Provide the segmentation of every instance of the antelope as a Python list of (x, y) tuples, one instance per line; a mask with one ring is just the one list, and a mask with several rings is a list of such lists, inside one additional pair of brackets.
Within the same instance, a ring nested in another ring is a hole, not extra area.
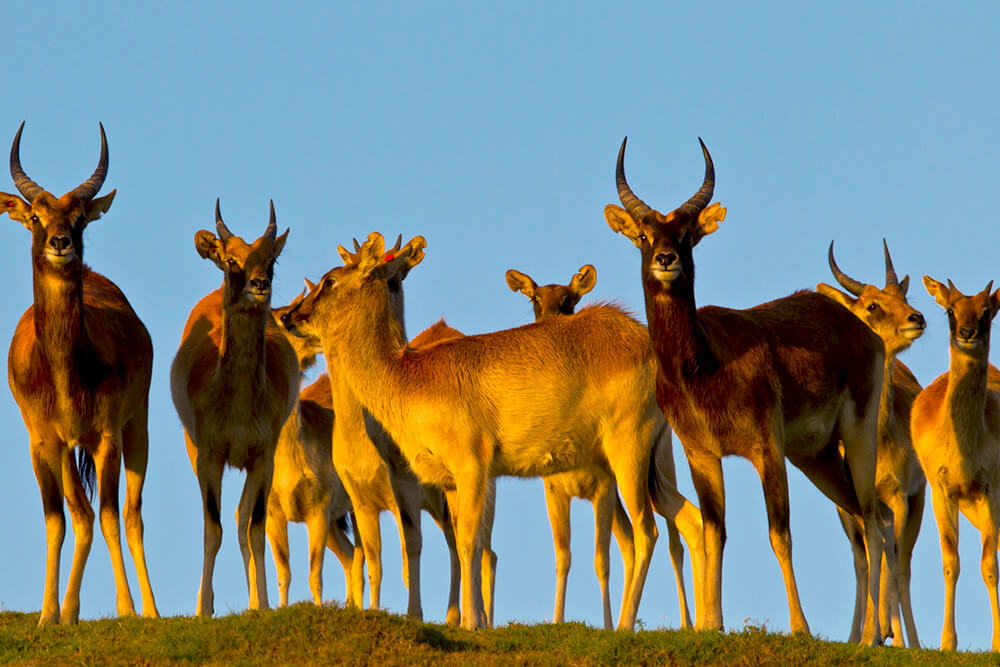
[[(922, 335), (926, 327), (923, 315), (906, 302), (910, 276), (898, 280), (886, 243), (883, 239), (885, 267), (885, 287), (881, 289), (855, 280), (841, 271), (835, 262), (832, 241), (828, 253), (829, 266), (837, 281), (848, 293), (821, 282), (816, 290), (840, 303), (868, 325), (882, 340), (886, 348), (878, 421), (878, 449), (875, 489), (879, 498), (891, 511), (893, 531), (890, 539), (886, 539), (885, 562), (889, 567), (882, 567), (880, 611), (882, 615), (880, 626), (884, 633), (891, 632), (894, 644), (905, 646), (902, 624), (905, 620), (910, 647), (919, 648), (920, 644), (911, 606), (910, 583), (912, 552), (920, 529), (925, 499), (926, 479), (915, 454), (910, 435), (910, 417), (913, 401), (922, 388), (913, 373), (895, 357)], [(867, 586), (867, 564), (861, 528), (853, 518), (838, 507), (838, 513), (853, 548), (856, 579), (856, 599), (849, 640), (856, 643), (860, 638)]]
[(246, 471), (246, 479), (237, 512), (238, 535), (247, 577), (250, 609), (268, 609), (264, 561), (265, 523), (277, 444), (282, 427), (296, 405), (299, 370), (296, 354), (269, 312), (273, 267), (287, 240), (288, 230), (278, 237), (273, 201), (265, 234), (249, 245), (226, 227), (216, 200), (216, 234), (204, 229), (195, 234), (195, 247), (202, 259), (210, 259), (224, 273), (223, 285), (200, 300), (192, 310), (183, 331), (180, 345), (171, 367), (171, 390), (173, 401), (184, 428), (186, 448), (201, 491), (204, 519), (204, 560), (196, 614), (210, 617), (214, 611), (212, 581), (216, 555), (221, 544), (222, 530), (220, 521), (221, 481), (225, 464)]
[[(352, 604), (353, 577), (359, 578), (363, 576), (361, 559), (355, 566), (354, 548), (344, 532), (351, 507), (349, 498), (332, 462), (330, 450), (334, 417), (329, 381), (325, 374), (301, 390), (297, 404), (282, 428), (275, 451), (272, 484), (268, 500), (266, 530), (270, 542), (278, 576), (279, 606), (287, 606), (290, 575), (287, 525), (289, 521), (306, 523), (309, 535), (310, 587), (315, 605), (322, 605), (322, 572), (325, 550), (329, 546), (344, 568), (347, 604)], [(295, 350), (301, 373), (315, 364), (315, 358), (321, 350), (318, 339), (297, 337), (286, 332), (287, 339)], [(305, 296), (303, 291), (289, 306), (272, 309), (276, 320)]]
[[(324, 340), (323, 351), (327, 364), (335, 418), (332, 440), (332, 461), (349, 495), (354, 510), (356, 535), (361, 544), (364, 561), (368, 563), (369, 608), (379, 608), (382, 578), (380, 512), (389, 510), (396, 519), (403, 550), (403, 578), (408, 590), (408, 616), (422, 618), (419, 569), (422, 541), (419, 512), (425, 507), (442, 528), (450, 550), (454, 550), (452, 532), (440, 492), (425, 488), (409, 469), (384, 429), (372, 419), (343, 377), (343, 362), (337, 350), (326, 345)], [(298, 309), (300, 301), (281, 314), (281, 324), (293, 334), (302, 337), (319, 336), (317, 324), (304, 321), (292, 323), (289, 318)], [(452, 584), (446, 621), (450, 625), (458, 624), (459, 614), (453, 556)], [(403, 306), (402, 282), (405, 272), (393, 280), (394, 315), (402, 328)], [(349, 598), (360, 608), (363, 598), (363, 580), (358, 580)], [(307, 282), (311, 294), (319, 288)], [(350, 253), (340, 247), (342, 256), (350, 258)]]
[[(10, 154), (10, 172), (20, 196), (0, 192), (6, 213), (31, 232), (33, 302), (20, 318), (13, 335), (8, 356), (8, 381), (28, 431), (30, 456), (39, 487), (46, 524), (46, 573), (39, 625), (78, 622), (81, 580), (93, 537), (94, 512), (84, 486), (98, 489), (101, 529), (109, 550), (116, 583), (116, 608), (119, 616), (136, 614), (126, 575), (121, 545), (119, 510), (119, 476), (123, 460), (126, 474), (125, 533), (140, 583), (143, 616), (158, 617), (145, 559), (141, 507), (148, 456), (148, 400), (153, 354), (150, 336), (118, 286), (83, 263), (83, 230), (109, 210), (117, 191), (96, 198), (106, 178), (109, 161), (106, 134), (100, 124), (101, 147), (98, 165), (88, 180), (58, 198), (29, 178), (21, 166), (19, 152), (23, 122), (15, 135)], [(73, 560), (61, 609), (58, 602), (60, 557), (65, 535), (63, 495), (69, 508), (75, 539)], [(73, 448), (77, 448), (80, 468), (73, 459)]]
[(823, 295), (801, 292), (745, 310), (714, 307), (695, 308), (693, 247), (705, 236), (717, 230), (727, 211), (717, 203), (709, 206), (714, 189), (714, 165), (702, 142), (706, 168), (702, 187), (687, 202), (664, 216), (634, 195), (624, 176), (624, 140), (618, 155), (616, 178), (622, 208), (610, 204), (604, 210), (608, 226), (629, 238), (641, 251), (641, 276), (650, 336), (660, 363), (656, 394), (665, 416), (684, 446), (703, 515), (706, 557), (705, 616), (698, 609), (700, 629), (722, 628), (721, 565), (725, 534), (725, 494), (720, 458), (735, 454), (751, 460), (761, 479), (767, 508), (770, 541), (784, 576), (792, 632), (809, 633), (792, 568), (786, 457), (806, 474), (823, 493), (863, 523), (869, 568), (868, 599), (862, 641), (873, 644), (881, 640), (878, 609), (882, 537), (875, 509), (876, 430), (884, 354), (882, 341), (856, 317)]
[(589, 306), (574, 314), (503, 331), (448, 340), (425, 348), (407, 349), (404, 331), (392, 314), (388, 281), (404, 264), (411, 268), (423, 260), (425, 241), (418, 235), (386, 262), (382, 235), (372, 232), (352, 261), (328, 271), (319, 284), (288, 317), (293, 324), (311, 319), (319, 324), (325, 350), (335, 350), (341, 363), (340, 373), (359, 399), (390, 434), (421, 481), (443, 487), (456, 518), (456, 538), (461, 566), (462, 626), (470, 630), (483, 624), (475, 599), (480, 571), (474, 567), (481, 545), (477, 541), (489, 478), (501, 475), (542, 476), (594, 465), (605, 465), (615, 477), (635, 528), (636, 568), (618, 628), (632, 629), (657, 535), (650, 502), (649, 465), (652, 439), (659, 411), (651, 395), (641, 391), (656, 373), (655, 359), (640, 359), (645, 328), (617, 307), (606, 305)]
[(958, 514), (960, 510), (980, 532), (982, 545), (981, 573), (989, 595), (993, 623), (992, 650), (1000, 651), (1000, 608), (998, 604), (998, 575), (997, 552), (1000, 517), (1000, 372), (988, 362), (992, 322), (1000, 306), (1000, 289), (991, 294), (992, 282), (981, 292), (972, 296), (963, 295), (949, 280), (947, 286), (925, 275), (923, 279), (926, 290), (947, 313), (950, 332), (950, 368), (920, 392), (913, 404), (911, 427), (914, 448), (930, 483), (933, 507), (940, 537), (945, 587), (945, 603), (941, 650), (955, 650), (957, 643), (955, 623), (955, 592), (959, 573), (958, 536)]
[[(629, 588), (633, 564), (634, 549), (631, 524), (618, 496), (614, 479), (600, 466), (543, 477), (546, 502), (555, 545), (557, 582), (553, 622), (560, 623), (564, 621), (566, 587), (571, 560), (569, 504), (574, 497), (590, 500), (595, 510), (595, 568), (601, 589), (605, 629), (613, 628), (608, 587), (610, 535), (613, 531), (623, 558), (625, 574), (625, 591)], [(580, 268), (568, 285), (552, 284), (540, 286), (529, 276), (513, 269), (506, 271), (506, 281), (512, 291), (522, 293), (532, 301), (536, 322), (544, 318), (573, 314), (581, 298), (592, 290), (596, 282), (596, 269), (588, 264)], [(683, 573), (684, 553), (676, 525), (668, 520), (669, 549), (678, 589), (682, 628), (691, 628), (691, 619), (687, 604)], [(669, 427), (663, 419), (656, 431), (655, 465), (670, 486), (677, 487)], [(651, 383), (647, 390), (652, 394), (656, 387)], [(653, 355), (652, 347), (647, 342), (648, 354)]]

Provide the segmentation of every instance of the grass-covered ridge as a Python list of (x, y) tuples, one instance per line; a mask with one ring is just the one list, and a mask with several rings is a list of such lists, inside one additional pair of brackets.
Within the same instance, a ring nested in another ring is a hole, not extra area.
[(729, 634), (668, 630), (649, 630), (632, 633), (597, 630), (580, 624), (509, 625), (498, 629), (470, 632), (434, 624), (426, 624), (383, 612), (361, 611), (304, 603), (271, 612), (251, 612), (212, 619), (176, 617), (157, 620), (113, 619), (83, 622), (76, 626), (36, 627), (38, 614), (0, 613), (0, 663), (69, 664), (259, 663), (264, 664), (342, 663), (365, 664), (553, 664), (798, 665), (997, 664), (996, 656), (989, 653), (947, 653), (881, 648), (875, 649), (768, 633), (757, 626)]

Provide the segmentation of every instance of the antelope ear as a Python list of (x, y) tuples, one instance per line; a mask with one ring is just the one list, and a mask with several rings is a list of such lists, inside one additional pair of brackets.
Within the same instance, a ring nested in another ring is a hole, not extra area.
[(10, 218), (21, 223), (27, 229), (31, 230), (30, 215), (31, 206), (17, 195), (5, 193), (0, 193), (0, 213), (6, 212)]
[(200, 230), (195, 235), (195, 244), (198, 254), (204, 259), (210, 259), (221, 267), (221, 259), (219, 252), (222, 244), (215, 234), (207, 230)]
[(628, 238), (638, 247), (642, 247), (638, 239), (641, 233), (639, 226), (632, 216), (624, 209), (615, 205), (607, 205), (604, 209), (604, 214), (608, 225), (614, 231), (622, 234)]
[(505, 275), (506, 281), (510, 289), (514, 292), (521, 292), (530, 299), (534, 298), (537, 285), (530, 277), (514, 269), (509, 269)]
[(291, 228), (286, 228), (286, 231), (275, 239), (272, 246), (272, 258), (277, 258), (283, 250)]
[(571, 279), (569, 288), (574, 294), (577, 300), (592, 290), (596, 284), (596, 269), (591, 265), (588, 264), (581, 267), (578, 273)]
[(846, 308), (850, 310), (856, 301), (854, 297), (834, 287), (824, 283), (819, 283), (816, 287), (816, 291), (836, 301)]
[(368, 275), (377, 267), (383, 263), (384, 249), (384, 240), (381, 234), (377, 232), (373, 232), (368, 235), (366, 242), (360, 248), (357, 254), (357, 265), (360, 267), (362, 275)]
[(112, 190), (108, 195), (92, 199), (85, 204), (85, 223), (89, 223), (97, 220), (105, 213), (109, 210), (116, 194), (116, 190)]
[(691, 226), (693, 246), (695, 245), (704, 237), (716, 231), (719, 227), (719, 223), (725, 220), (727, 209), (716, 202), (701, 211), (696, 222)]
[(928, 293), (933, 296), (938, 304), (945, 309), (949, 308), (950, 291), (949, 287), (925, 275), (923, 278), (924, 285)]
[(345, 265), (351, 264), (354, 260), (354, 255), (341, 245), (338, 245), (337, 249), (338, 253)]
[(993, 311), (994, 317), (1000, 308), (1000, 288), (991, 294), (990, 299)]

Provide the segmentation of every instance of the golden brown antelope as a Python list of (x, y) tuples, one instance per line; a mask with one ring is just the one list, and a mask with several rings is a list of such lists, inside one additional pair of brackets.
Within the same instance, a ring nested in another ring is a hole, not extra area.
[[(829, 265), (838, 282), (848, 293), (821, 282), (816, 290), (838, 301), (864, 322), (882, 339), (886, 349), (878, 424), (878, 453), (875, 492), (891, 512), (892, 539), (886, 539), (881, 581), (880, 625), (884, 634), (892, 633), (894, 645), (905, 646), (902, 624), (905, 620), (910, 648), (920, 647), (910, 599), (910, 576), (913, 549), (920, 529), (925, 499), (926, 479), (913, 449), (909, 428), (912, 405), (921, 388), (912, 372), (895, 357), (923, 334), (926, 324), (923, 315), (906, 302), (909, 276), (899, 280), (894, 270), (887, 246), (884, 240), (885, 287), (881, 289), (855, 280), (841, 271), (835, 262), (832, 241), (828, 253)], [(867, 593), (867, 563), (862, 528), (855, 519), (838, 507), (838, 513), (853, 548), (856, 579), (856, 600), (849, 641), (859, 641)]]
[(853, 315), (824, 296), (814, 293), (799, 293), (745, 310), (695, 306), (693, 248), (703, 237), (715, 231), (726, 214), (719, 204), (709, 205), (714, 189), (714, 166), (702, 143), (706, 167), (702, 188), (683, 205), (665, 215), (649, 207), (633, 194), (624, 177), (624, 141), (619, 153), (616, 178), (623, 208), (609, 204), (604, 211), (610, 228), (627, 236), (641, 251), (641, 270), (649, 332), (662, 369), (657, 379), (657, 400), (685, 449), (703, 514), (707, 563), (704, 617), (698, 609), (699, 628), (721, 628), (721, 556), (725, 540), (725, 495), (720, 458), (735, 454), (751, 460), (761, 478), (767, 509), (771, 544), (783, 572), (793, 632), (808, 632), (792, 566), (786, 457), (809, 477), (820, 490), (864, 524), (869, 567), (869, 593), (863, 641), (872, 644), (881, 641), (878, 608), (882, 537), (876, 511), (875, 481), (878, 402), (885, 354), (880, 339)]
[[(354, 548), (345, 534), (347, 516), (351, 509), (350, 500), (332, 462), (330, 448), (334, 417), (329, 380), (324, 373), (314, 382), (301, 390), (297, 404), (282, 428), (275, 451), (272, 484), (268, 500), (266, 531), (271, 544), (278, 576), (279, 605), (287, 606), (290, 575), (287, 525), (289, 521), (306, 523), (309, 537), (310, 587), (315, 604), (322, 604), (322, 572), (325, 550), (329, 546), (344, 568), (347, 604), (353, 604), (350, 594), (362, 584), (352, 585), (352, 576), (360, 580), (363, 575), (361, 559), (355, 565)], [(314, 365), (316, 355), (321, 352), (318, 339), (286, 335), (296, 352), (301, 372)], [(277, 320), (303, 298), (304, 292), (286, 307), (272, 309)]]
[(913, 405), (911, 427), (914, 447), (931, 487), (934, 512), (940, 536), (945, 586), (945, 604), (941, 649), (954, 650), (957, 644), (955, 621), (955, 591), (959, 573), (958, 534), (958, 514), (960, 510), (980, 532), (982, 546), (981, 571), (989, 596), (993, 623), (992, 650), (1000, 651), (1000, 607), (998, 603), (998, 575), (997, 550), (1000, 525), (1000, 373), (988, 361), (992, 322), (1000, 306), (1000, 289), (991, 294), (992, 281), (982, 292), (973, 296), (963, 295), (949, 280), (947, 286), (924, 275), (924, 286), (948, 315), (950, 334), (950, 370), (939, 376), (918, 395)]
[[(422, 548), (420, 509), (427, 509), (443, 531), (450, 550), (454, 551), (454, 539), (441, 492), (424, 487), (409, 468), (389, 436), (371, 417), (344, 379), (339, 356), (335, 348), (324, 347), (331, 387), (335, 418), (332, 442), (332, 460), (351, 500), (355, 518), (355, 534), (361, 545), (364, 561), (368, 563), (369, 603), (371, 608), (379, 608), (382, 578), (380, 512), (391, 511), (396, 519), (403, 551), (403, 577), (408, 590), (408, 615), (422, 619), (420, 584), (420, 559)], [(281, 315), (281, 324), (298, 337), (318, 337), (319, 324), (302, 320), (290, 325), (287, 312)], [(402, 283), (405, 271), (393, 278), (393, 313), (402, 328), (403, 308)], [(445, 621), (454, 626), (459, 621), (458, 584), (453, 570), (449, 605)], [(360, 608), (363, 597), (363, 581), (359, 580), (350, 597)], [(340, 247), (342, 257), (349, 262), (353, 256)]]
[[(634, 549), (631, 524), (618, 496), (614, 479), (600, 466), (548, 476), (543, 479), (547, 506), (556, 552), (557, 587), (553, 622), (563, 623), (567, 580), (571, 561), (569, 503), (575, 496), (592, 502), (595, 513), (595, 568), (601, 587), (605, 629), (613, 628), (608, 586), (610, 537), (613, 530), (623, 558), (626, 591), (630, 586), (633, 564)], [(538, 286), (531, 277), (513, 269), (506, 271), (507, 283), (511, 290), (525, 294), (532, 301), (536, 321), (549, 317), (573, 314), (581, 297), (592, 290), (596, 282), (596, 269), (590, 264), (583, 266), (567, 285), (553, 284)], [(669, 549), (678, 589), (682, 629), (691, 627), (683, 576), (684, 553), (676, 525), (668, 519)], [(666, 472), (663, 482), (675, 489), (676, 483), (670, 430), (664, 418), (658, 428), (654, 456), (658, 471)], [(645, 346), (650, 356), (654, 353), (647, 338)], [(656, 386), (651, 382), (647, 390), (652, 395)], [(697, 516), (697, 509), (691, 506), (692, 516)], [(700, 573), (700, 564), (693, 568)]]
[(212, 260), (224, 274), (223, 286), (198, 301), (185, 324), (180, 345), (171, 367), (171, 393), (184, 429), (187, 451), (201, 490), (204, 514), (204, 563), (196, 613), (209, 617), (214, 611), (212, 582), (215, 558), (221, 543), (220, 503), (222, 471), (226, 464), (246, 471), (246, 480), (237, 511), (239, 540), (247, 576), (251, 609), (268, 608), (264, 563), (265, 521), (274, 465), (275, 450), (281, 429), (296, 404), (299, 369), (295, 353), (271, 315), (270, 302), (274, 263), (284, 247), (289, 230), (278, 237), (272, 202), (269, 223), (264, 234), (250, 245), (227, 229), (216, 201), (216, 235), (204, 229), (195, 234), (195, 245), (200, 257)]
[[(8, 359), (8, 381), (28, 431), (30, 454), (41, 495), (46, 524), (46, 576), (39, 624), (78, 622), (81, 579), (92, 541), (94, 514), (83, 485), (97, 483), (101, 529), (108, 546), (116, 583), (117, 614), (134, 615), (135, 611), (126, 576), (121, 546), (119, 511), (119, 477), (123, 459), (126, 473), (125, 531), (140, 583), (144, 617), (158, 617), (144, 554), (141, 503), (148, 453), (148, 399), (153, 353), (149, 334), (116, 284), (83, 264), (83, 230), (109, 210), (116, 192), (95, 198), (105, 179), (109, 162), (106, 136), (101, 125), (101, 152), (97, 168), (88, 180), (58, 199), (29, 178), (20, 165), (19, 150), (23, 122), (15, 135), (10, 155), (10, 172), (21, 196), (0, 193), (6, 213), (32, 233), (31, 259), (34, 302), (23, 314), (14, 332)], [(64, 496), (69, 507), (75, 538), (73, 562), (61, 611), (58, 603), (60, 555), (65, 535)], [(73, 448), (78, 448), (82, 471), (73, 458)]]
[(499, 475), (542, 476), (602, 464), (614, 475), (635, 528), (636, 564), (632, 586), (618, 628), (633, 628), (656, 536), (649, 491), (649, 454), (659, 411), (652, 397), (642, 390), (656, 373), (655, 359), (640, 359), (645, 328), (613, 305), (591, 306), (574, 315), (550, 319), (514, 329), (444, 341), (422, 349), (406, 349), (404, 332), (392, 315), (387, 277), (398, 273), (401, 262), (414, 266), (423, 258), (424, 239), (418, 236), (386, 262), (382, 235), (373, 232), (357, 254), (357, 260), (327, 272), (318, 286), (289, 317), (292, 323), (312, 319), (320, 324), (324, 350), (336, 350), (346, 382), (398, 445), (421, 480), (446, 488), (450, 508), (455, 509), (462, 580), (462, 627), (473, 628), (483, 624), (474, 604), (478, 586), (477, 543), (488, 478)]

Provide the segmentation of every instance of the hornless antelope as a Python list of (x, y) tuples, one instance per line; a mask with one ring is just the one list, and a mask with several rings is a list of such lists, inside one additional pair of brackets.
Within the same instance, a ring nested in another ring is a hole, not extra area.
[(295, 353), (271, 315), (270, 302), (274, 263), (286, 243), (288, 231), (278, 237), (272, 202), (269, 223), (263, 236), (249, 244), (226, 228), (216, 201), (216, 235), (204, 229), (195, 234), (195, 245), (200, 257), (211, 259), (224, 273), (224, 285), (197, 302), (185, 325), (180, 346), (171, 366), (171, 394), (185, 432), (186, 447), (201, 490), (204, 513), (204, 563), (196, 613), (209, 617), (214, 611), (212, 582), (215, 558), (221, 543), (220, 503), (223, 468), (226, 464), (246, 471), (246, 480), (237, 511), (238, 535), (248, 581), (250, 609), (268, 608), (264, 562), (265, 522), (279, 432), (296, 404), (299, 369)]
[[(923, 334), (926, 325), (923, 315), (906, 302), (909, 276), (899, 280), (894, 270), (887, 246), (884, 240), (885, 287), (881, 289), (858, 281), (841, 272), (834, 259), (832, 241), (828, 253), (829, 265), (838, 282), (849, 294), (823, 283), (817, 284), (817, 291), (838, 301), (869, 326), (882, 339), (886, 349), (878, 422), (878, 450), (875, 488), (878, 498), (892, 511), (892, 539), (887, 539), (881, 580), (880, 625), (883, 633), (892, 633), (894, 645), (905, 646), (900, 611), (906, 624), (910, 646), (916, 649), (920, 646), (910, 600), (910, 575), (913, 549), (920, 529), (925, 499), (926, 479), (915, 454), (910, 435), (910, 415), (913, 402), (921, 387), (912, 372), (895, 357)], [(841, 522), (852, 544), (856, 576), (856, 599), (849, 640), (856, 643), (860, 638), (867, 590), (867, 564), (862, 531), (855, 519), (838, 507)]]
[[(378, 516), (384, 510), (392, 511), (399, 529), (403, 554), (403, 578), (408, 590), (408, 615), (422, 619), (420, 584), (420, 559), (422, 548), (420, 510), (426, 508), (442, 529), (451, 551), (455, 548), (452, 527), (448, 522), (444, 499), (439, 491), (425, 488), (409, 469), (388, 434), (371, 417), (344, 378), (341, 359), (337, 350), (324, 343), (323, 349), (327, 364), (335, 415), (332, 443), (332, 461), (349, 495), (354, 510), (356, 539), (360, 540), (364, 561), (368, 563), (369, 607), (379, 608), (382, 573), (381, 556), (381, 534)], [(291, 324), (289, 311), (281, 314), (281, 324), (296, 336), (319, 336), (320, 324), (301, 320)], [(393, 313), (402, 329), (403, 307), (402, 283), (405, 271), (393, 279)], [(459, 620), (457, 584), (453, 566), (451, 593), (445, 622), (455, 626)], [(363, 581), (359, 579), (350, 597), (360, 608), (363, 597)], [(340, 247), (342, 257), (348, 262), (354, 256)], [(319, 289), (310, 284), (310, 294)]]
[(990, 293), (992, 282), (979, 294), (967, 296), (958, 291), (949, 279), (947, 286), (924, 275), (925, 288), (947, 312), (950, 331), (950, 370), (939, 376), (918, 395), (913, 405), (911, 424), (914, 447), (931, 487), (934, 512), (940, 536), (945, 586), (945, 603), (941, 650), (955, 650), (957, 642), (955, 623), (955, 591), (959, 573), (958, 536), (958, 510), (980, 531), (982, 545), (981, 572), (989, 595), (993, 622), (992, 650), (1000, 651), (1000, 608), (998, 604), (998, 575), (997, 550), (1000, 525), (1000, 372), (988, 362), (992, 320), (1000, 307), (1000, 290)]
[(761, 477), (767, 509), (771, 544), (784, 575), (792, 632), (808, 632), (792, 568), (786, 457), (809, 477), (820, 490), (864, 524), (869, 566), (869, 595), (863, 642), (874, 644), (881, 640), (878, 609), (882, 537), (875, 509), (876, 429), (884, 355), (882, 341), (851, 313), (817, 293), (799, 293), (746, 310), (695, 306), (693, 247), (725, 218), (725, 208), (709, 204), (714, 188), (714, 166), (702, 143), (706, 169), (703, 185), (687, 202), (665, 216), (649, 207), (633, 194), (624, 177), (624, 141), (618, 156), (616, 180), (623, 209), (610, 204), (604, 211), (610, 228), (627, 236), (641, 251), (641, 268), (649, 332), (662, 369), (657, 378), (657, 400), (685, 449), (703, 514), (707, 563), (704, 617), (698, 608), (699, 628), (722, 628), (721, 566), (725, 532), (725, 494), (720, 457), (736, 454), (751, 460)]
[[(618, 496), (614, 480), (602, 467), (590, 468), (543, 477), (546, 501), (556, 553), (557, 586), (553, 622), (564, 622), (566, 587), (571, 560), (570, 543), (571, 526), (569, 508), (571, 499), (578, 497), (591, 501), (595, 512), (595, 569), (601, 588), (605, 628), (612, 629), (610, 598), (608, 587), (610, 536), (613, 530), (621, 552), (624, 564), (625, 590), (630, 586), (634, 557), (634, 549), (631, 524)], [(536, 321), (563, 314), (572, 315), (581, 297), (592, 290), (596, 282), (596, 269), (590, 264), (583, 266), (567, 285), (553, 284), (538, 286), (531, 277), (513, 269), (506, 271), (506, 281), (512, 291), (524, 293), (532, 302)], [(669, 549), (678, 589), (682, 629), (691, 627), (683, 576), (684, 553), (676, 525), (668, 519)], [(668, 485), (677, 487), (670, 431), (664, 418), (656, 430), (659, 435), (654, 446), (654, 463)], [(651, 382), (647, 390), (652, 395), (656, 386)], [(654, 354), (647, 340), (648, 355)]]
[[(40, 490), (46, 522), (47, 555), (45, 583), (39, 625), (78, 622), (81, 579), (92, 542), (94, 515), (83, 483), (92, 488), (95, 477), (99, 496), (101, 529), (109, 549), (116, 582), (116, 605), (119, 616), (135, 614), (124, 566), (119, 527), (119, 476), (123, 459), (126, 472), (125, 532), (140, 583), (144, 617), (158, 617), (144, 555), (141, 499), (148, 458), (148, 399), (153, 353), (149, 334), (116, 284), (83, 264), (83, 230), (110, 208), (116, 192), (95, 198), (105, 179), (109, 162), (106, 138), (102, 125), (99, 165), (88, 180), (58, 199), (29, 178), (21, 166), (18, 152), (23, 122), (12, 143), (9, 166), (15, 186), (24, 198), (0, 192), (7, 213), (32, 233), (31, 259), (34, 300), (22, 316), (14, 332), (8, 356), (8, 381), (28, 431), (31, 460)], [(66, 532), (62, 496), (69, 506), (75, 538), (74, 556), (61, 612), (58, 601), (60, 552)], [(78, 446), (83, 478), (72, 455)]]
[[(322, 604), (322, 570), (326, 546), (333, 551), (344, 569), (347, 604), (352, 604), (352, 576), (363, 577), (361, 559), (355, 567), (354, 549), (344, 532), (348, 514), (351, 509), (350, 500), (332, 462), (330, 450), (334, 417), (329, 381), (325, 374), (300, 391), (299, 400), (282, 428), (275, 451), (272, 484), (268, 500), (266, 532), (270, 542), (278, 576), (280, 606), (287, 606), (290, 577), (287, 525), (289, 521), (306, 523), (309, 535), (310, 587), (315, 604)], [(286, 335), (298, 358), (300, 370), (304, 372), (314, 364), (316, 355), (321, 351), (318, 339)], [(272, 309), (276, 320), (303, 298), (304, 292), (288, 306)]]
[(398, 445), (421, 480), (446, 488), (450, 508), (455, 511), (462, 582), (462, 627), (473, 628), (483, 624), (475, 603), (480, 568), (473, 568), (479, 546), (477, 540), (489, 476), (542, 476), (597, 464), (607, 466), (615, 477), (635, 527), (636, 569), (618, 627), (632, 629), (656, 536), (649, 491), (649, 461), (658, 409), (651, 395), (642, 391), (656, 373), (655, 358), (641, 359), (642, 339), (647, 335), (643, 326), (614, 306), (591, 306), (574, 315), (550, 319), (514, 329), (444, 341), (422, 349), (405, 349), (405, 335), (392, 314), (387, 278), (397, 273), (401, 264), (416, 265), (423, 257), (424, 238), (418, 236), (386, 262), (382, 235), (373, 232), (357, 254), (357, 260), (327, 272), (321, 282), (289, 316), (293, 324), (311, 318), (318, 323), (325, 350), (336, 350), (344, 380)]

